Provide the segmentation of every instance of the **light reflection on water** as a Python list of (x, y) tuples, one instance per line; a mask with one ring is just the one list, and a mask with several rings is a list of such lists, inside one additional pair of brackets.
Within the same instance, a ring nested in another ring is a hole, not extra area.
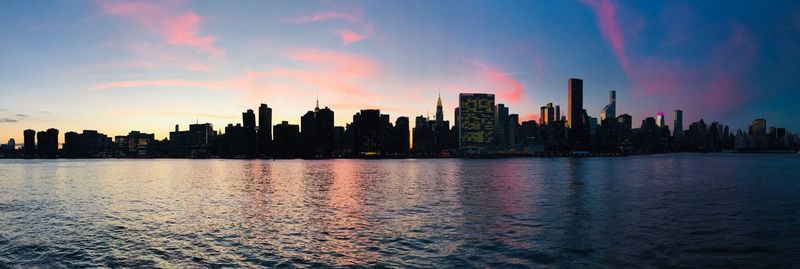
[(639, 267), (644, 266), (719, 267), (785, 266), (797, 263), (800, 244), (800, 158), (787, 155), (677, 154), (621, 158), (456, 160), (337, 160), (301, 161), (182, 160), (0, 161), (0, 265), (15, 266), (205, 267), (230, 266), (240, 267), (283, 266), (301, 267), (388, 266), (392, 267), (583, 266)]

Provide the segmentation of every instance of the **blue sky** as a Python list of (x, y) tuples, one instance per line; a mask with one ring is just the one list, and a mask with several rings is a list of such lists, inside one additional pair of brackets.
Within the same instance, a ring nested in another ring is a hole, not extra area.
[(606, 102), (608, 90), (618, 90), (618, 111), (633, 115), (636, 126), (643, 118), (664, 110), (670, 123), (672, 109), (684, 110), (686, 125), (701, 118), (744, 129), (753, 118), (767, 118), (769, 125), (796, 129), (800, 125), (798, 100), (800, 75), (800, 2), (706, 1), (621, 1), (583, 0), (575, 1), (327, 1), (0, 1), (0, 140), (21, 139), (22, 130), (55, 127), (62, 131), (95, 129), (113, 136), (137, 129), (164, 137), (175, 125), (209, 121), (219, 128), (240, 121), (240, 112), (264, 102), (273, 107), (275, 121), (287, 120), (296, 124), (304, 111), (312, 109), (318, 93), (321, 105), (334, 108), (337, 125), (343, 125), (361, 108), (380, 108), (393, 117), (433, 114), (437, 94), (441, 92), (447, 117), (451, 119), (458, 92), (491, 92), (524, 119), (536, 119), (539, 107), (551, 101), (565, 107), (567, 79), (574, 76), (585, 80), (585, 107), (595, 118)]

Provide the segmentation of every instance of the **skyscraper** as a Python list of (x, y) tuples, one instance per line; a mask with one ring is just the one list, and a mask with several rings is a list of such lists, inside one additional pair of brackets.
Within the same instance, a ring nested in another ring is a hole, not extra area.
[[(560, 106), (559, 105), (555, 105), (554, 113), (553, 120), (555, 122), (560, 121), (562, 116), (561, 117), (561, 113)], [(552, 108), (552, 104), (550, 104), (551, 110), (550, 109), (550, 114), (553, 114)]]
[(546, 105), (541, 107), (540, 118), (539, 124), (544, 125), (551, 124), (558, 120), (558, 119), (555, 114), (556, 114), (555, 109), (553, 105), (553, 103), (549, 103)]
[(248, 109), (247, 111), (242, 114), (244, 131), (243, 129), (244, 149), (244, 154), (250, 157), (254, 156), (257, 152), (256, 122), (255, 114), (252, 109)]
[(274, 126), (274, 140), (273, 147), (274, 149), (273, 156), (281, 158), (292, 158), (297, 156), (296, 152), (299, 135), (299, 126), (297, 125), (290, 124), (286, 121), (283, 121), (279, 124)]
[(484, 150), (490, 148), (494, 144), (495, 110), (495, 96), (492, 94), (466, 93), (459, 94), (459, 123), (458, 127), (459, 145), (460, 149), (467, 152)]
[(268, 156), (271, 154), (272, 132), (272, 109), (266, 104), (262, 104), (259, 106), (258, 125), (258, 151), (260, 155), (264, 156)]
[(24, 131), (24, 141), (23, 148), (24, 158), (34, 158), (36, 154), (36, 144), (35, 139), (36, 133), (34, 130), (28, 129)]
[(602, 110), (600, 114), (600, 123), (604, 125), (612, 123), (616, 120), (616, 91), (612, 90), (609, 93), (609, 103)]
[(673, 137), (680, 138), (684, 137), (683, 136), (683, 111), (678, 109), (674, 111), (674, 119), (673, 128)]
[(59, 130), (51, 128), (46, 131), (41, 131), (37, 133), (37, 138), (38, 142), (37, 149), (37, 153), (39, 158), (58, 158), (58, 140)]
[(665, 121), (665, 116), (664, 112), (658, 112), (656, 116), (656, 125), (661, 128), (663, 128), (666, 126)]
[(509, 124), (509, 109), (503, 104), (498, 104), (495, 111), (495, 142), (497, 145), (504, 146), (508, 144), (508, 135), (510, 127)]
[(379, 109), (366, 109), (356, 113), (353, 117), (353, 122), (351, 126), (353, 129), (353, 153), (368, 156), (381, 154), (380, 153), (383, 148), (383, 141), (382, 137), (383, 129), (383, 120)]
[(583, 118), (582, 114), (583, 108), (583, 80), (575, 78), (570, 78), (568, 82), (568, 124), (567, 126), (571, 129), (581, 129), (583, 124)]
[(308, 111), (305, 115), (301, 117), (301, 139), (304, 157), (317, 158), (326, 158), (332, 155), (334, 148), (334, 112), (327, 107), (320, 109), (317, 101), (317, 105), (313, 111)]
[(436, 125), (437, 127), (442, 126), (443, 126), (444, 121), (443, 108), (441, 97), (440, 94), (437, 101), (436, 109), (436, 113), (435, 117)]
[(568, 129), (569, 127), (568, 136), (568, 144), (575, 149), (584, 149), (587, 145), (587, 137), (588, 129), (586, 125), (584, 116), (585, 114), (583, 106), (583, 80), (575, 78), (570, 78), (568, 82)]

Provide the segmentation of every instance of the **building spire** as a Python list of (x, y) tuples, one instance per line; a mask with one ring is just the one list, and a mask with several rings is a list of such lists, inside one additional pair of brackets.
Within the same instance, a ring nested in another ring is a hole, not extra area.
[(442, 107), (441, 94), (439, 90), (437, 104), (437, 108), (438, 108)]
[(316, 95), (316, 102), (315, 111), (318, 111), (319, 109), (319, 94), (317, 90)]

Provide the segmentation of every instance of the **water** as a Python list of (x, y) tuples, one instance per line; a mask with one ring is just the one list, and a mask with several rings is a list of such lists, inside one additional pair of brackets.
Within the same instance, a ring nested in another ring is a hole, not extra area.
[(677, 154), (614, 158), (544, 158), (473, 160), (331, 160), (309, 161), (176, 160), (0, 161), (0, 267), (336, 267), (692, 267), (791, 267), (800, 262), (800, 157), (789, 155)]

